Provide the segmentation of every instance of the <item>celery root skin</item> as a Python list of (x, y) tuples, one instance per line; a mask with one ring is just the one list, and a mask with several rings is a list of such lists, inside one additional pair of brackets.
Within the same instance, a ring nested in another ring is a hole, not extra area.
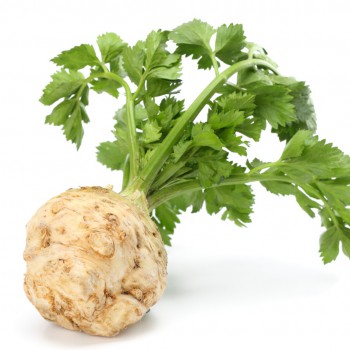
[(27, 264), (27, 270), (25, 275), (24, 288), (29, 299), (45, 319), (52, 321), (67, 329), (79, 330), (92, 335), (109, 336), (115, 335), (125, 328), (141, 319), (145, 314), (160, 298), (166, 285), (166, 273), (167, 257), (161, 237), (155, 224), (141, 205), (106, 188), (98, 187), (83, 187), (79, 189), (71, 189), (50, 200), (39, 209), (27, 225), (27, 239), (24, 257)]

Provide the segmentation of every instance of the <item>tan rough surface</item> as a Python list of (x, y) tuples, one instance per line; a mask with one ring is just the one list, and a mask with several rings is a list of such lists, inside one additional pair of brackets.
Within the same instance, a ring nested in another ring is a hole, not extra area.
[(113, 336), (129, 325), (141, 319), (150, 307), (156, 303), (162, 294), (166, 283), (166, 252), (156, 226), (146, 212), (135, 206), (132, 202), (109, 189), (98, 187), (87, 187), (79, 189), (71, 189), (52, 199), (39, 209), (27, 225), (27, 239), (24, 257), (27, 263), (27, 271), (25, 275), (24, 288), (28, 297), (44, 318), (55, 322), (63, 327), (96, 335)]

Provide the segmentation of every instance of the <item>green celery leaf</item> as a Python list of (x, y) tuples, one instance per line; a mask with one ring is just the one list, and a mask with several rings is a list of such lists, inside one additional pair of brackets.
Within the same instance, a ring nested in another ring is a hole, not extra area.
[(81, 113), (81, 118), (84, 123), (89, 123), (90, 121), (90, 120), (86, 111), (85, 106), (81, 101), (79, 102)]
[(321, 209), (321, 205), (313, 200), (308, 196), (298, 189), (296, 189), (295, 192), (295, 196), (298, 203), (303, 210), (312, 218), (316, 217), (315, 216), (313, 209)]
[(306, 142), (311, 141), (312, 136), (312, 132), (304, 130), (300, 130), (302, 131), (297, 132), (294, 136), (286, 145), (282, 154), (281, 159), (281, 160), (285, 160), (289, 158), (293, 158), (298, 157), (302, 154), (306, 146)]
[(154, 97), (160, 96), (172, 93), (175, 93), (175, 89), (179, 87), (181, 84), (181, 80), (170, 80), (155, 78), (150, 78), (148, 79), (147, 80), (147, 87), (146, 89), (149, 96)]
[(82, 103), (86, 106), (88, 106), (89, 102), (89, 92), (90, 90), (88, 85), (86, 85), (82, 92), (81, 97), (80, 99)]
[(185, 55), (186, 57), (191, 56), (193, 60), (199, 59), (198, 62), (198, 68), (201, 69), (210, 69), (213, 65), (210, 55), (208, 51), (208, 50), (203, 47), (194, 45), (186, 44), (178, 44), (178, 46), (176, 52), (181, 55)]
[(54, 126), (64, 125), (66, 121), (71, 114), (76, 104), (76, 100), (75, 99), (71, 99), (69, 100), (65, 100), (56, 106), (53, 110), (51, 114), (46, 117), (45, 123), (56, 125)]
[(274, 194), (279, 195), (285, 196), (286, 195), (294, 195), (295, 193), (295, 189), (294, 185), (289, 183), (277, 181), (262, 181), (261, 183), (263, 187), (265, 187), (267, 191), (268, 191)]
[[(336, 147), (333, 147), (332, 144), (328, 144), (323, 140), (319, 141), (317, 137), (310, 134), (312, 132), (300, 130), (293, 137), (286, 146), (287, 151), (284, 155), (284, 159), (287, 154), (289, 158), (282, 161), (281, 165), (286, 173), (292, 176), (300, 177), (304, 174), (304, 180), (312, 181), (314, 179), (330, 179), (334, 177), (342, 177), (347, 176), (350, 172), (350, 157), (346, 155)], [(301, 140), (304, 140), (304, 145), (302, 144)]]
[(177, 65), (181, 63), (181, 55), (173, 53), (169, 53), (167, 50), (166, 53), (167, 54), (165, 58), (158, 66), (167, 67), (171, 67), (175, 65)]
[(247, 160), (246, 164), (249, 169), (252, 169), (266, 164), (266, 162), (264, 162), (257, 158), (255, 158), (251, 161), (249, 161)]
[(320, 240), (320, 254), (325, 264), (335, 260), (339, 253), (339, 246), (340, 240), (339, 235), (340, 237), (341, 233), (337, 227), (333, 226), (329, 228), (321, 235)]
[(252, 91), (258, 87), (262, 89), (267, 86), (281, 88), (287, 90), (290, 97), (290, 104), (294, 107), (295, 113), (295, 118), (286, 120), (282, 123), (274, 123), (273, 132), (276, 132), (281, 140), (290, 140), (298, 130), (310, 130), (314, 132), (316, 129), (316, 119), (314, 107), (310, 95), (310, 88), (303, 82), (299, 82), (295, 79), (291, 77), (285, 77), (269, 73), (267, 70), (258, 70), (250, 68), (239, 72), (238, 77), (238, 82), (240, 86), (243, 86)]
[(129, 150), (128, 139), (126, 125), (126, 115), (125, 106), (116, 112), (114, 119), (117, 121), (114, 127), (114, 133), (116, 140), (112, 142), (110, 141), (101, 143), (97, 149), (97, 160), (104, 165), (109, 168), (113, 170), (124, 170), (125, 165), (128, 158)]
[(310, 96), (311, 94), (310, 88), (303, 82), (297, 82), (288, 86), (291, 91), (290, 93), (293, 97), (292, 103), (294, 104), (296, 111), (296, 115), (299, 122), (305, 124), (305, 126), (308, 130), (315, 131), (316, 129), (316, 119), (315, 110)]
[(175, 230), (176, 223), (180, 222), (178, 218), (177, 217), (177, 212), (176, 214), (173, 210), (172, 211), (170, 206), (168, 203), (158, 207), (155, 211), (157, 217), (159, 221), (162, 225), (164, 227), (171, 231)]
[(259, 118), (255, 116), (251, 116), (251, 117), (245, 119), (245, 121), (240, 125), (238, 125), (235, 130), (246, 136), (254, 140), (255, 141), (259, 141), (262, 131), (266, 129), (266, 120)]
[(141, 138), (140, 136), (140, 141), (147, 144), (152, 143), (159, 140), (160, 139), (162, 135), (161, 131), (161, 127), (159, 127), (156, 121), (147, 121), (142, 127), (143, 132)]
[(251, 93), (244, 92), (234, 92), (227, 95), (223, 95), (217, 100), (218, 105), (222, 108), (225, 113), (232, 110), (236, 110), (243, 111), (245, 116), (251, 116), (256, 107), (255, 102), (254, 104), (255, 99), (255, 95)]
[(176, 197), (169, 202), (173, 203), (171, 204), (182, 211), (186, 211), (191, 205), (192, 207), (191, 213), (195, 213), (199, 211), (200, 211), (203, 205), (204, 201), (204, 193), (201, 189), (196, 191), (190, 192), (177, 197)]
[(64, 133), (66, 137), (66, 139), (71, 141), (76, 144), (77, 149), (81, 148), (80, 147), (84, 132), (83, 133), (82, 120), (82, 115), (80, 105), (76, 105), (70, 117), (65, 121), (64, 126)]
[(163, 64), (167, 57), (168, 53), (166, 50), (167, 33), (159, 30), (160, 31), (152, 31), (147, 37), (145, 43), (145, 49), (146, 55), (145, 66), (148, 71)]
[(148, 163), (150, 159), (154, 154), (156, 151), (156, 147), (151, 147), (153, 148), (144, 149), (146, 148), (140, 149), (142, 150), (144, 154), (140, 158), (140, 168), (142, 169), (149, 165), (148, 164)]
[(198, 178), (200, 183), (202, 187), (206, 188), (212, 185), (221, 182), (225, 178), (230, 176), (233, 168), (231, 163), (227, 159), (227, 152), (223, 151), (217, 151), (210, 149), (206, 149), (196, 154), (195, 158), (197, 162), (198, 166)]
[[(135, 122), (137, 129), (142, 129), (142, 127), (144, 123), (147, 118), (147, 113), (145, 109), (142, 105), (139, 104), (135, 106), (134, 114), (135, 118)], [(127, 120), (126, 117), (126, 109), (125, 104), (123, 107), (116, 111), (114, 118), (117, 122), (117, 125), (122, 127), (126, 129)]]
[(122, 51), (126, 45), (118, 35), (110, 32), (102, 35), (98, 36), (97, 41), (102, 57), (102, 61), (105, 63), (111, 62), (115, 60), (116, 60), (117, 56), (121, 54)]
[(210, 44), (211, 37), (216, 32), (210, 25), (195, 18), (193, 21), (183, 24), (172, 31), (169, 35), (169, 39), (173, 40), (178, 46), (176, 52), (188, 56), (192, 56), (194, 60), (200, 58), (198, 63), (198, 67), (204, 69), (210, 68), (212, 65), (211, 57), (212, 51)]
[(169, 38), (178, 44), (187, 44), (192, 45), (201, 46), (206, 48), (210, 46), (210, 42), (211, 38), (215, 31), (210, 25), (198, 19), (193, 20), (183, 24), (174, 29), (169, 35)]
[(160, 106), (160, 110), (162, 111), (166, 111), (172, 115), (174, 117), (173, 118), (179, 114), (184, 108), (184, 100), (176, 100), (176, 98), (172, 96), (173, 97), (166, 97), (161, 100)]
[(112, 60), (109, 64), (110, 68), (110, 71), (124, 78), (127, 76), (127, 73), (124, 68), (123, 63), (123, 58), (121, 53), (120, 55), (116, 56), (116, 58)]
[(154, 69), (148, 74), (148, 78), (156, 78), (168, 80), (177, 80), (180, 78), (181, 74), (181, 69), (179, 65), (174, 66), (169, 68), (167, 67), (158, 67)]
[(63, 69), (55, 73), (51, 76), (52, 80), (45, 88), (43, 91), (43, 94), (39, 101), (45, 105), (50, 105), (52, 104), (61, 98), (68, 98), (78, 90), (84, 82), (84, 75), (81, 73), (73, 70), (69, 71)]
[(208, 124), (202, 123), (198, 123), (193, 126), (192, 131), (193, 145), (196, 146), (203, 146), (210, 147), (217, 150), (220, 150), (223, 146), (219, 138), (214, 132), (210, 125)]
[(156, 223), (158, 227), (162, 237), (164, 244), (171, 245), (171, 237), (176, 227), (176, 224), (180, 222), (179, 215), (183, 212), (187, 210), (187, 208), (192, 207), (192, 213), (196, 213), (202, 208), (204, 201), (204, 194), (202, 190), (190, 192), (174, 198), (161, 205), (156, 208), (153, 215), (153, 219)]
[(275, 176), (283, 176), (287, 181), (294, 182), (294, 194), (299, 205), (309, 216), (314, 217), (316, 209), (321, 216), (322, 226), (326, 227), (326, 232), (321, 236), (320, 245), (320, 253), (325, 263), (335, 260), (339, 252), (339, 242), (342, 242), (342, 247), (344, 254), (350, 257), (350, 157), (346, 155), (337, 148), (313, 135), (311, 130), (299, 130), (288, 142), (280, 159), (266, 171), (259, 175), (268, 179), (270, 175)]
[(51, 60), (51, 61), (55, 63), (59, 66), (63, 66), (65, 68), (74, 70), (78, 70), (83, 68), (87, 66), (94, 66), (99, 65), (99, 61), (94, 50), (93, 46), (86, 44), (82, 44), (71, 49), (63, 52)]
[(301, 129), (310, 130), (313, 132), (316, 130), (316, 117), (314, 107), (310, 95), (310, 90), (308, 86), (303, 82), (294, 82), (287, 85), (290, 90), (290, 95), (294, 97), (291, 101), (295, 108), (297, 120), (293, 122), (288, 123), (284, 126), (279, 125), (277, 129), (272, 130), (277, 133), (281, 141), (282, 140), (287, 140), (291, 139), (296, 132)]
[(156, 103), (154, 98), (153, 98), (147, 94), (145, 94), (143, 99), (145, 108), (149, 119), (153, 119), (158, 113), (160, 108), (157, 103)]
[(174, 232), (176, 224), (180, 222), (178, 215), (180, 214), (180, 210), (173, 206), (170, 202), (166, 202), (155, 209), (154, 216), (153, 218), (157, 225), (162, 237), (164, 244), (170, 246), (171, 244), (171, 236)]
[(235, 127), (241, 124), (245, 121), (244, 114), (244, 112), (242, 111), (232, 109), (226, 112), (217, 113), (213, 113), (209, 114), (208, 121), (209, 125), (211, 126), (213, 130), (216, 130), (228, 127)]
[(100, 78), (102, 79), (94, 80), (91, 83), (92, 87), (91, 88), (98, 93), (106, 92), (117, 99), (119, 96), (118, 88), (121, 86), (117, 82), (107, 79)]
[(132, 48), (128, 46), (124, 48), (123, 53), (123, 66), (131, 81), (137, 85), (139, 84), (143, 73), (143, 66), (145, 58), (145, 43), (142, 41), (138, 41), (135, 46)]
[(342, 219), (346, 224), (350, 225), (350, 182), (346, 185), (335, 184), (332, 180), (328, 181), (322, 181), (317, 182), (317, 186), (322, 192), (331, 206)]
[[(145, 42), (139, 40), (133, 48), (127, 47), (123, 50), (123, 65), (126, 72), (130, 79), (137, 85), (141, 83), (141, 88), (138, 93), (143, 96), (147, 92), (148, 97), (155, 97), (171, 93), (175, 89), (181, 84), (179, 78), (181, 73), (180, 62), (180, 56), (176, 54), (170, 54), (166, 49), (166, 45), (168, 38), (168, 32), (162, 31), (152, 31), (147, 37)], [(146, 79), (146, 90), (142, 84)]]
[(97, 148), (98, 152), (97, 153), (97, 160), (108, 168), (112, 170), (119, 170), (123, 169), (128, 153), (128, 148), (126, 144), (123, 140), (117, 140), (113, 142), (104, 142), (100, 144)]
[(262, 86), (256, 87), (252, 90), (256, 94), (255, 101), (256, 107), (255, 111), (255, 115), (260, 118), (267, 120), (273, 128), (277, 128), (280, 125), (284, 126), (288, 123), (296, 120), (296, 114), (295, 109), (291, 101), (293, 98), (289, 93), (289, 89), (283, 86), (271, 85)]
[(139, 104), (135, 106), (135, 117), (136, 127), (141, 130), (144, 123), (148, 118), (147, 116), (147, 112), (144, 107), (140, 104)]
[(174, 119), (175, 119), (180, 116), (180, 114), (182, 111), (184, 107), (184, 100), (177, 100), (173, 97), (165, 97), (167, 98), (163, 98), (160, 104), (159, 108), (159, 112), (155, 117), (158, 123), (161, 127), (163, 131), (169, 131), (173, 124)]
[[(290, 195), (296, 195), (296, 188), (294, 184), (289, 182), (292, 180), (281, 171), (272, 168), (265, 171), (263, 175), (261, 182), (260, 180), (262, 186), (268, 191), (276, 195), (283, 195), (281, 196)], [(246, 166), (251, 170), (255, 168), (267, 164), (256, 158), (251, 162), (247, 161)], [(281, 178), (281, 181), (271, 180), (269, 176), (277, 176)], [(266, 180), (263, 180), (265, 176)]]
[(195, 191), (197, 192), (192, 192), (187, 195), (190, 197), (190, 202), (192, 206), (192, 213), (195, 213), (200, 211), (204, 203), (205, 198), (204, 197), (204, 192), (202, 191)]
[(243, 141), (241, 136), (236, 136), (234, 128), (225, 128), (216, 133), (220, 139), (220, 140), (224, 146), (232, 152), (236, 153), (242, 156), (246, 156), (247, 154), (247, 150), (246, 148), (248, 144), (247, 141)]
[(342, 250), (345, 255), (349, 258), (350, 258), (350, 229), (348, 228), (344, 228), (342, 233), (343, 233), (341, 238), (342, 246)]
[(239, 226), (245, 226), (245, 223), (251, 222), (250, 216), (252, 212), (252, 207), (254, 203), (254, 197), (250, 186), (241, 184), (243, 185), (226, 186), (207, 189), (205, 191), (205, 195), (206, 207), (209, 214), (215, 214), (224, 208), (225, 210), (222, 216), (222, 220), (228, 219), (234, 221)]
[(175, 163), (179, 161), (180, 159), (185, 153), (192, 145), (192, 140), (187, 140), (189, 141), (181, 141), (175, 145), (174, 145), (173, 149), (174, 151), (172, 155), (172, 158)]
[(248, 89), (251, 87), (256, 87), (260, 86), (273, 85), (273, 83), (270, 78), (270, 77), (265, 70), (258, 69), (254, 68), (248, 68), (240, 71), (237, 75), (237, 82), (238, 86), (243, 87)]
[(216, 37), (215, 48), (215, 52), (217, 57), (226, 64), (231, 65), (236, 61), (245, 45), (245, 38), (243, 30), (242, 25), (238, 24), (235, 25), (231, 24), (228, 26), (224, 24), (218, 28)]
[(168, 92), (173, 91), (173, 82), (178, 83), (181, 75), (180, 60), (180, 55), (174, 54), (170, 54), (166, 49), (166, 45), (168, 38), (168, 32), (160, 31), (153, 31), (147, 36), (145, 44), (145, 52), (146, 56), (144, 66), (144, 73), (148, 82), (147, 88), (147, 92), (153, 96), (156, 96), (152, 90), (152, 86), (154, 82), (162, 84), (162, 87), (172, 87), (172, 89)]

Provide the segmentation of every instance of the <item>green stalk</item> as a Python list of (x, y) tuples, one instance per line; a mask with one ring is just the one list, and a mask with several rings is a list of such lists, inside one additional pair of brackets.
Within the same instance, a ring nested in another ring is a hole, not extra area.
[[(151, 211), (160, 205), (174, 198), (190, 192), (198, 191), (203, 189), (202, 185), (200, 184), (198, 180), (188, 180), (183, 182), (167, 186), (151, 195), (148, 199), (149, 203), (149, 210)], [(283, 176), (275, 176), (263, 177), (263, 174), (256, 174), (251, 176), (247, 174), (226, 179), (221, 182), (217, 184), (214, 184), (207, 188), (214, 188), (226, 186), (230, 186), (240, 184), (244, 184), (254, 182), (280, 181), (281, 182), (293, 183), (293, 181)]]
[(241, 70), (256, 66), (263, 66), (277, 73), (274, 66), (267, 62), (261, 59), (250, 59), (235, 63), (220, 74), (204, 89), (177, 121), (173, 128), (169, 133), (160, 146), (158, 151), (154, 153), (146, 167), (141, 171), (135, 182), (131, 184), (131, 190), (141, 190), (147, 193), (158, 173), (172, 151), (173, 146), (176, 144), (181, 137), (187, 125), (194, 120), (203, 108), (221, 85), (225, 83), (230, 77)]
[(135, 115), (134, 101), (131, 92), (126, 93), (126, 113), (127, 121), (128, 137), (130, 145), (130, 165), (129, 184), (137, 175), (139, 170), (140, 160), (139, 152), (139, 148), (136, 130)]
[(278, 162), (271, 162), (265, 163), (261, 165), (257, 166), (250, 170), (249, 174), (260, 173), (262, 169), (263, 170), (274, 167), (281, 165), (283, 165), (281, 161), (276, 161)]
[(143, 89), (148, 72), (149, 71), (145, 71), (141, 77), (139, 85), (138, 85), (136, 90), (133, 95), (133, 99), (135, 102), (137, 98), (142, 89)]
[(212, 63), (213, 63), (213, 67), (215, 72), (215, 75), (218, 76), (220, 74), (217, 59), (216, 61), (216, 57), (214, 53), (215, 52), (211, 52), (211, 55), (210, 55)]
[(105, 72), (97, 75), (100, 77), (103, 77), (108, 79), (113, 80), (121, 84), (125, 90), (126, 96), (126, 120), (128, 136), (130, 151), (130, 160), (129, 158), (130, 165), (129, 180), (129, 184), (135, 179), (139, 172), (140, 158), (138, 140), (136, 131), (135, 114), (134, 102), (133, 95), (131, 91), (129, 86), (124, 79), (117, 75), (113, 73), (109, 72)]
[[(261, 182), (276, 181), (293, 184), (301, 188), (312, 197), (321, 201), (332, 219), (335, 225), (340, 229), (339, 221), (338, 220), (327, 200), (317, 189), (310, 184), (306, 183), (302, 183), (289, 178), (283, 175), (272, 175), (258, 172), (259, 170), (263, 170), (269, 167), (271, 168), (280, 166), (282, 162), (278, 161), (274, 163), (268, 163), (255, 168), (248, 173), (230, 178), (224, 179), (221, 183), (215, 184), (207, 188), (214, 188), (254, 182)], [(148, 198), (150, 212), (160, 205), (172, 199), (187, 193), (203, 190), (203, 188), (198, 179), (187, 180), (167, 186), (158, 191), (157, 191)]]
[(127, 186), (129, 182), (130, 178), (130, 169), (129, 156), (128, 154), (125, 160), (123, 170), (124, 168), (123, 175), (122, 190), (124, 190)]
[(193, 157), (194, 154), (198, 151), (199, 147), (192, 147), (192, 149), (176, 163), (170, 163), (166, 165), (161, 173), (157, 178), (152, 184), (152, 189), (155, 190), (161, 187), (162, 186), (170, 179), (181, 169), (186, 165), (189, 159)]
[(183, 161), (179, 161), (176, 163), (171, 163), (165, 167), (161, 174), (157, 178), (152, 185), (151, 189), (155, 190), (165, 184), (168, 180), (172, 178), (175, 173), (186, 165), (187, 161), (188, 160), (181, 160)]

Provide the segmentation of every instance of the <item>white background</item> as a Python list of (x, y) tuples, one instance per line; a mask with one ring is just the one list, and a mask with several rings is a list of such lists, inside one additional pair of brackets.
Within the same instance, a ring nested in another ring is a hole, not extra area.
[[(49, 60), (61, 51), (83, 43), (93, 43), (98, 35), (113, 30), (129, 43), (142, 39), (153, 29), (170, 29), (195, 17), (217, 26), (223, 23), (243, 23), (248, 39), (263, 45), (278, 64), (282, 73), (306, 81), (311, 87), (318, 117), (318, 134), (350, 154), (349, 80), (350, 28), (347, 1), (246, 1), (152, 1), (62, 0), (58, 1), (2, 0), (0, 4), (0, 136), (1, 191), (0, 338), (2, 349), (131, 349), (141, 348), (164, 349), (201, 349), (212, 348), (249, 350), (320, 349), (349, 349), (350, 323), (350, 262), (341, 255), (335, 263), (324, 266), (318, 254), (318, 239), (322, 231), (319, 220), (310, 220), (291, 198), (277, 198), (255, 185), (256, 201), (253, 223), (244, 230), (203, 212), (195, 215), (185, 214), (169, 249), (169, 268), (168, 285), (164, 296), (144, 319), (115, 338), (106, 339), (64, 330), (42, 319), (25, 297), (22, 286), (25, 267), (22, 257), (25, 241), (25, 224), (38, 207), (48, 199), (70, 187), (113, 184), (119, 189), (120, 174), (111, 172), (95, 161), (95, 148), (98, 143), (111, 138), (112, 116), (116, 107), (108, 96), (91, 95), (91, 104), (88, 110), (92, 121), (86, 128), (86, 135), (80, 151), (66, 141), (58, 128), (44, 125), (44, 117), (50, 111), (37, 101), (55, 68)], [(209, 79), (209, 75), (195, 72), (193, 63), (185, 62), (184, 92), (189, 102)], [(258, 156), (266, 160), (276, 160), (281, 149), (268, 134), (261, 144), (254, 146), (251, 157)]]

